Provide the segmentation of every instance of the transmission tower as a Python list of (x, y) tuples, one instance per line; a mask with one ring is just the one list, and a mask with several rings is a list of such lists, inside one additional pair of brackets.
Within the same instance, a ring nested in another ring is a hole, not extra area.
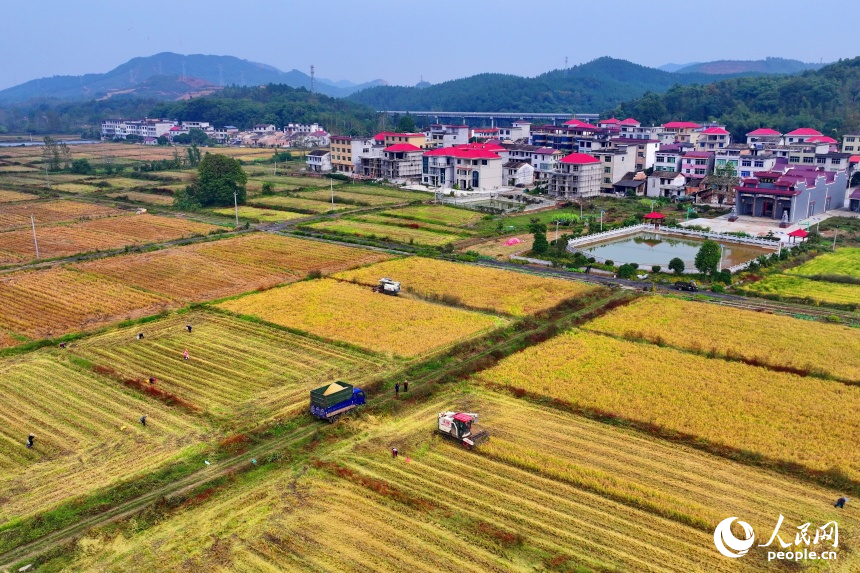
[(311, 91), (312, 95), (315, 91), (315, 66), (311, 63), (310, 67), (311, 87)]

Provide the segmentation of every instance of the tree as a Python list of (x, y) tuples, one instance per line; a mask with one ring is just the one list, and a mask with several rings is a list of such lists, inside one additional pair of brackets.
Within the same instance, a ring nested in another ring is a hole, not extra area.
[(197, 167), (200, 162), (201, 153), (195, 142), (190, 147), (186, 149), (187, 158), (187, 162), (189, 167)]
[(397, 130), (402, 133), (413, 133), (416, 129), (416, 125), (413, 117), (407, 114), (408, 115), (401, 116), (398, 122)]
[(719, 244), (711, 240), (706, 240), (703, 244), (696, 256), (694, 263), (696, 268), (705, 275), (712, 276), (718, 272), (721, 256), (721, 248)]
[(685, 269), (685, 265), (683, 260), (677, 257), (671, 259), (667, 267), (677, 275), (681, 275)]
[(162, 135), (157, 138), (157, 141), (158, 145), (162, 146), (169, 145), (169, 140), (167, 136), (166, 135)]
[(546, 237), (546, 234), (542, 232), (535, 232), (534, 235), (534, 239), (532, 248), (532, 252), (537, 255), (545, 254), (549, 248), (549, 244)]
[(60, 147), (54, 139), (47, 135), (44, 139), (44, 144), (42, 154), (43, 163), (46, 164), (49, 171), (60, 171), (62, 160)]
[(184, 191), (177, 194), (175, 201), (176, 207), (185, 208), (220, 206), (233, 206), (235, 192), (238, 204), (244, 204), (246, 199), (246, 188), (247, 176), (238, 160), (223, 155), (207, 153), (199, 163), (196, 180), (186, 187)]
[(263, 182), (261, 188), (261, 193), (264, 195), (269, 195), (273, 193), (274, 193), (274, 185), (270, 182)]
[(626, 263), (621, 265), (618, 269), (617, 274), (618, 277), (624, 279), (632, 279), (637, 269), (633, 264)]
[(87, 159), (82, 158), (73, 161), (71, 167), (71, 172), (77, 174), (88, 175), (93, 172), (93, 168)]

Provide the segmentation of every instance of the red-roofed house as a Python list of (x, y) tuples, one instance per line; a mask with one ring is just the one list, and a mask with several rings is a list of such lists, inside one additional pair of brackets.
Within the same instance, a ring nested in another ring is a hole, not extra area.
[(741, 215), (770, 218), (791, 224), (830, 209), (841, 208), (844, 204), (848, 180), (846, 172), (821, 171), (808, 168), (795, 167), (784, 173), (765, 172), (757, 173), (755, 177), (742, 179), (741, 185), (736, 187), (737, 212)]
[(746, 134), (747, 143), (751, 145), (757, 143), (777, 145), (781, 143), (782, 141), (783, 134), (776, 130), (769, 128), (759, 128)]
[(381, 161), (381, 177), (391, 181), (400, 183), (420, 180), (422, 169), (422, 158), (424, 150), (414, 144), (403, 142), (387, 146), (383, 150)]
[(663, 124), (662, 127), (665, 133), (673, 135), (676, 143), (691, 143), (695, 145), (698, 132), (702, 130), (702, 126), (694, 122), (682, 121), (676, 121)]
[(713, 151), (727, 147), (731, 142), (731, 135), (723, 126), (711, 126), (704, 129), (700, 132), (696, 141), (696, 149), (703, 151)]
[(558, 169), (548, 175), (548, 191), (550, 195), (561, 198), (574, 198), (591, 197), (599, 195), (601, 186), (603, 166), (599, 159), (591, 155), (583, 153), (571, 153), (560, 160)]
[(422, 180), (424, 184), (442, 188), (452, 188), (456, 185), (459, 189), (480, 190), (493, 190), (503, 186), (503, 158), (491, 149), (499, 146), (479, 144), (467, 145), (429, 150), (424, 153), (422, 169)]
[(480, 142), (483, 142), (492, 139), (499, 139), (499, 129), (494, 127), (489, 128), (476, 128), (472, 129), (472, 138)]
[(385, 147), (400, 143), (408, 143), (413, 145), (422, 149), (430, 147), (431, 143), (424, 133), (408, 133), (382, 132), (377, 134), (374, 139), (383, 143)]
[(620, 122), (621, 121), (614, 117), (604, 120), (600, 120), (597, 122), (597, 126), (603, 128), (613, 127), (617, 127)]
[(785, 144), (802, 143), (808, 141), (810, 137), (822, 136), (823, 134), (811, 128), (799, 128), (785, 134)]

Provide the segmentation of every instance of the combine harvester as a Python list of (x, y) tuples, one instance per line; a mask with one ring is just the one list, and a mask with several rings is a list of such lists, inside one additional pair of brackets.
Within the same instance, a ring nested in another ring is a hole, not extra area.
[(473, 433), (472, 428), (472, 424), (478, 420), (478, 414), (474, 413), (453, 412), (449, 411), (438, 414), (438, 433), (450, 439), (460, 443), (465, 447), (470, 448), (476, 447), (485, 441), (489, 440), (490, 436), (489, 432), (485, 430), (478, 431)]
[(386, 294), (394, 296), (398, 295), (401, 289), (401, 283), (388, 278), (383, 278), (378, 281), (380, 285), (371, 287), (373, 292)]
[(365, 403), (365, 395), (362, 389), (353, 386), (347, 383), (338, 381), (316, 389), (310, 392), (310, 414), (318, 418), (333, 423), (343, 414)]

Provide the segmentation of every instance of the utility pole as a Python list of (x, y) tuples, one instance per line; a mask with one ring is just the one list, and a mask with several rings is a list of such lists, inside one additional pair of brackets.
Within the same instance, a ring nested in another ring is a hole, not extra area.
[(36, 255), (36, 258), (39, 259), (40, 257), (37, 239), (35, 227), (34, 216), (35, 215), (31, 214), (31, 222), (33, 233), (34, 242)]
[(311, 88), (311, 93), (312, 95), (315, 91), (315, 67), (312, 63), (310, 66)]
[(556, 234), (555, 239), (557, 244), (559, 237), (559, 226), (560, 220), (557, 220), (556, 223)]
[(334, 203), (333, 184), (333, 179), (330, 179), (330, 186), (332, 211), (336, 210), (335, 209)]
[(238, 191), (234, 190), (234, 203), (235, 213), (236, 227), (240, 226), (239, 225), (238, 207), (237, 198), (237, 192)]
[(834, 230), (834, 236), (832, 250), (834, 250), (835, 252), (836, 239), (838, 232), (838, 228), (837, 228), (835, 229)]

